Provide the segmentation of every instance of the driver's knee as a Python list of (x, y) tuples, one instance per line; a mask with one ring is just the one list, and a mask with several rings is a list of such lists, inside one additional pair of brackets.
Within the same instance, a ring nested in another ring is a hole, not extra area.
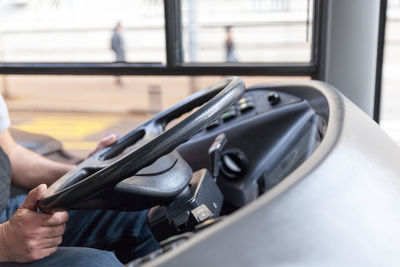
[[(121, 262), (119, 262), (113, 253), (106, 251), (99, 250), (90, 248), (78, 247), (60, 247), (55, 253), (47, 257), (37, 261), (25, 265), (30, 267), (41, 266), (68, 266), (99, 267), (118, 266), (122, 266)], [(18, 264), (8, 263), (4, 266), (21, 266)], [(1, 263), (0, 262), (0, 266), (3, 266)]]
[[(60, 256), (58, 257), (62, 257), (61, 263), (66, 263), (62, 266), (91, 266), (95, 267), (110, 266), (123, 266), (112, 252), (89, 248), (77, 247), (72, 248), (68, 248), (60, 247), (56, 253), (59, 252)], [(53, 264), (49, 266), (54, 266)]]
[(62, 266), (64, 266), (106, 266), (122, 266), (122, 265), (115, 256), (112, 252), (95, 249), (89, 248), (81, 248), (60, 248), (59, 250), (63, 258), (65, 258), (65, 263), (69, 263)]

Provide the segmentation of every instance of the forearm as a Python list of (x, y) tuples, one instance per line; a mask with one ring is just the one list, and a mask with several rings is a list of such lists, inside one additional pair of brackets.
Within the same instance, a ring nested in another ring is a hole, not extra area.
[[(8, 130), (0, 132), (0, 145), (9, 157), (12, 168), (12, 184), (22, 188), (31, 189), (37, 186), (37, 185), (45, 183), (49, 186), (66, 173), (75, 167), (74, 165), (66, 164), (50, 160), (36, 153), (21, 146), (14, 141)], [(116, 135), (110, 135), (102, 140), (94, 150), (88, 155), (90, 156), (107, 146), (115, 142), (117, 138)]]
[(12, 181), (13, 185), (27, 189), (31, 189), (40, 184), (44, 183), (49, 186), (58, 179), (74, 167), (74, 165), (72, 165), (56, 162), (48, 159), (40, 155), (17, 144), (9, 152), (9, 157), (12, 167)]

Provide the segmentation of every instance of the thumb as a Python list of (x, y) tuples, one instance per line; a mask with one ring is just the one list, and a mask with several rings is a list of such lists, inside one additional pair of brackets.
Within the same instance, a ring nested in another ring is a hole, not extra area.
[(47, 189), (47, 185), (45, 184), (41, 184), (29, 192), (24, 202), (21, 207), (21, 208), (25, 208), (34, 211), (36, 211), (37, 205), (38, 200), (39, 200), (44, 197), (45, 194)]
[(117, 139), (117, 136), (114, 134), (110, 134), (110, 135), (104, 138), (100, 141), (100, 147), (103, 148), (114, 143)]
[(117, 139), (117, 136), (114, 134), (112, 134), (102, 139), (95, 149), (91, 152), (89, 153), (88, 157), (90, 157), (105, 147), (110, 145), (114, 143)]

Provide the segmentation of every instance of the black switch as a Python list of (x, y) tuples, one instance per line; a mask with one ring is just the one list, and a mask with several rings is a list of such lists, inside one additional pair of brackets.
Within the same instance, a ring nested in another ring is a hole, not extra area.
[(253, 109), (254, 108), (254, 104), (250, 101), (247, 102), (243, 103), (242, 102), (239, 106), (239, 110), (242, 112), (240, 113), (244, 113)]
[(276, 92), (272, 92), (268, 94), (268, 101), (269, 101), (271, 105), (275, 105), (279, 103), (280, 101), (280, 95)]
[(238, 116), (237, 111), (235, 107), (232, 107), (230, 110), (222, 114), (221, 119), (225, 122), (226, 122)]
[(220, 168), (220, 157), (222, 150), (227, 142), (226, 134), (222, 133), (216, 137), (216, 138), (213, 143), (210, 147), (208, 153), (210, 157), (210, 167), (212, 176), (213, 176), (215, 180), (218, 176)]
[(209, 131), (219, 126), (221, 122), (220, 121), (219, 119), (218, 119), (214, 121), (209, 124), (206, 128), (207, 131)]

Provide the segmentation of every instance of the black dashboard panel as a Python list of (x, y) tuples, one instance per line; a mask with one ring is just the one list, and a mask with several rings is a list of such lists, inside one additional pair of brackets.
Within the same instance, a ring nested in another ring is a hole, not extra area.
[(218, 134), (225, 133), (228, 140), (222, 152), (220, 162), (220, 170), (217, 182), (224, 195), (225, 202), (237, 209), (253, 200), (278, 183), (307, 158), (311, 154), (321, 141), (325, 124), (322, 118), (318, 116), (307, 101), (287, 93), (260, 88), (247, 90), (239, 101), (218, 119), (210, 124), (207, 128), (195, 135), (193, 139), (179, 147), (179, 152), (194, 170), (198, 170), (202, 168), (210, 168), (208, 149)]

